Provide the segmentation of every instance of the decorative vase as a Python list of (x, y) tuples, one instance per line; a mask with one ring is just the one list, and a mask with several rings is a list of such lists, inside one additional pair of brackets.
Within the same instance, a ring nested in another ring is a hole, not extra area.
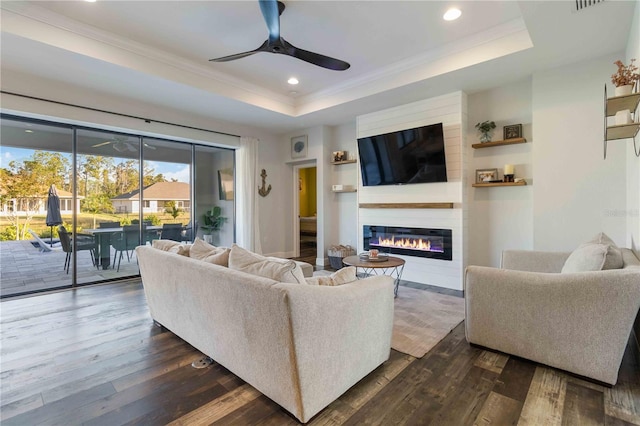
[(490, 131), (488, 132), (481, 132), (481, 134), (479, 139), (481, 143), (484, 143), (491, 142), (492, 136), (492, 132)]
[(629, 85), (617, 86), (614, 91), (615, 96), (621, 96), (630, 95), (632, 92), (633, 86), (634, 85), (630, 84)]
[(622, 125), (631, 124), (632, 122), (632, 118), (631, 113), (629, 109), (625, 109), (625, 110), (618, 111), (615, 115), (615, 124), (618, 125)]

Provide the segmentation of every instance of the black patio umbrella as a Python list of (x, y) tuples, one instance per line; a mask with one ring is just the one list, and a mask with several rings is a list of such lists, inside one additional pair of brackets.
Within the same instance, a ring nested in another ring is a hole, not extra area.
[(52, 184), (49, 189), (47, 203), (47, 208), (46, 225), (51, 227), (51, 240), (50, 244), (53, 245), (53, 227), (62, 224), (62, 220), (60, 210), (60, 202), (59, 197), (56, 190), (55, 185)]

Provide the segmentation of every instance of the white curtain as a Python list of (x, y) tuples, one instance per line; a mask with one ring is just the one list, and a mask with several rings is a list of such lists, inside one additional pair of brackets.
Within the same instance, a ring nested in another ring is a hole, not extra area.
[(259, 214), (257, 184), (257, 179), (259, 174), (258, 167), (258, 139), (247, 137), (241, 137), (240, 142), (240, 148), (237, 152), (237, 210), (237, 230), (236, 232), (237, 244), (246, 249), (258, 253), (262, 253), (260, 239)]

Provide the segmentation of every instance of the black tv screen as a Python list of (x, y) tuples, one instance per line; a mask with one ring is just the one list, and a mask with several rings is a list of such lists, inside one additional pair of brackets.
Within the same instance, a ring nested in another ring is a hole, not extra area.
[(422, 183), (447, 182), (443, 129), (442, 123), (358, 139), (358, 148), (363, 186), (392, 185)]

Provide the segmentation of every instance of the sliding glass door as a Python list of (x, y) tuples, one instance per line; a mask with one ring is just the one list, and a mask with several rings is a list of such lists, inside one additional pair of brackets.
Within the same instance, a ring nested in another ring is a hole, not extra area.
[[(58, 226), (72, 223), (74, 208), (73, 202), (72, 155), (73, 131), (67, 127), (29, 121), (29, 122), (2, 118), (0, 125), (2, 140), (0, 147), (0, 296), (4, 296), (70, 286), (72, 282), (72, 274), (67, 273), (68, 249), (64, 250), (59, 241)], [(57, 211), (51, 211), (48, 201), (49, 191), (54, 191), (57, 196)], [(48, 217), (50, 212), (54, 217)]]
[(230, 247), (235, 240), (235, 156), (232, 150), (201, 146), (195, 146), (195, 204), (194, 215), (199, 224), (197, 236), (214, 245)]
[[(2, 136), (0, 174), (0, 267), (2, 276), (1, 297), (138, 276), (139, 272), (134, 249), (141, 244), (150, 244), (155, 239), (169, 239), (182, 242), (192, 241), (198, 236), (217, 245), (229, 246), (235, 241), (234, 150), (228, 149), (45, 122), (2, 116), (1, 127)], [(48, 202), (51, 189), (57, 198), (57, 204)]]

